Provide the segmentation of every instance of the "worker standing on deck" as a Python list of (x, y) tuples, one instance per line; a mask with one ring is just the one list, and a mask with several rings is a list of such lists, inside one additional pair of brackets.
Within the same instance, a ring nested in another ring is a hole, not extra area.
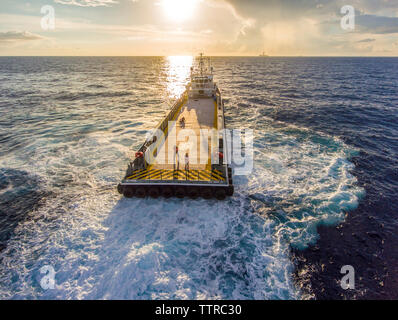
[(189, 171), (189, 155), (187, 152), (185, 155), (185, 170), (188, 171)]
[(185, 117), (182, 117), (180, 121), (180, 125), (183, 130), (185, 127)]
[(177, 166), (177, 170), (179, 170), (179, 160), (178, 147), (176, 146), (175, 145), (174, 161), (174, 170), (176, 170), (176, 166)]

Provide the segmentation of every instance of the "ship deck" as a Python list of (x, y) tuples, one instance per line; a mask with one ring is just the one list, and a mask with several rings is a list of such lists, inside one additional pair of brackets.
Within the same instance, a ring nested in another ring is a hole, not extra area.
[[(205, 182), (227, 184), (226, 174), (216, 169), (212, 170), (211, 161), (211, 156), (216, 150), (219, 145), (212, 145), (211, 140), (211, 129), (217, 128), (217, 114), (218, 106), (216, 101), (212, 98), (203, 98), (193, 99), (193, 98), (183, 102), (172, 119), (171, 126), (167, 126), (164, 131), (166, 138), (164, 142), (157, 147), (158, 151), (154, 164), (149, 166), (145, 169), (135, 171), (130, 176), (126, 177), (126, 182), (138, 182), (148, 184), (156, 182), (154, 181), (169, 183), (174, 182), (198, 183)], [(190, 137), (183, 141), (177, 138), (183, 129), (190, 130)], [(185, 153), (190, 149), (189, 158), (189, 168), (185, 171)], [(197, 141), (196, 148), (189, 147), (194, 135)], [(175, 153), (175, 146), (179, 148), (178, 161), (174, 161)], [(204, 135), (200, 133), (205, 129), (209, 130), (209, 135)], [(181, 126), (180, 119), (185, 118), (185, 126)]]
[[(176, 117), (175, 128), (168, 128), (168, 134), (165, 142), (159, 151), (159, 157), (157, 157), (156, 162), (150, 169), (159, 170), (174, 170), (174, 148), (176, 144), (179, 150), (179, 166), (182, 170), (185, 165), (185, 155), (184, 151), (190, 148), (189, 141), (177, 141), (177, 138), (181, 130), (186, 129), (193, 131), (197, 140), (196, 155), (192, 152), (189, 156), (191, 170), (206, 170), (210, 161), (211, 152), (210, 147), (211, 144), (204, 140), (200, 133), (201, 129), (210, 129), (215, 128), (216, 124), (215, 114), (217, 106), (216, 102), (212, 99), (208, 99), (191, 99), (181, 107), (180, 111)], [(185, 117), (185, 127), (181, 128), (180, 120)], [(205, 159), (201, 159), (204, 155), (209, 155)], [(172, 147), (172, 151), (168, 149)]]

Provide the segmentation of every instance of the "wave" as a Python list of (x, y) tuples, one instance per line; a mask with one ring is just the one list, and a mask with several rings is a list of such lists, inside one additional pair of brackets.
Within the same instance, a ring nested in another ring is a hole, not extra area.
[[(250, 176), (235, 177), (236, 196), (223, 202), (196, 200), (179, 200), (121, 199), (115, 189), (136, 146), (144, 140), (146, 130), (152, 128), (162, 115), (160, 111), (168, 108), (155, 97), (166, 96), (175, 83), (167, 83), (168, 62), (160, 59), (143, 69), (142, 80), (147, 90), (125, 91), (125, 84), (132, 81), (129, 74), (123, 75), (123, 70), (136, 62), (132, 59), (120, 61), (86, 79), (86, 86), (96, 85), (100, 73), (109, 80), (110, 90), (103, 92), (81, 91), (79, 85), (65, 81), (58, 82), (55, 89), (48, 83), (51, 93), (30, 109), (24, 106), (30, 102), (28, 97), (12, 111), (20, 118), (17, 126), (7, 111), (0, 112), (12, 129), (7, 137), (7, 144), (19, 143), (19, 148), (0, 155), (0, 167), (21, 170), (40, 178), (40, 190), (50, 190), (52, 197), (43, 197), (46, 202), (29, 213), (32, 218), (19, 220), (0, 254), (0, 298), (7, 299), (288, 299), (302, 298), (292, 279), (293, 267), (289, 254), (290, 246), (303, 249), (317, 240), (316, 227), (320, 224), (335, 224), (344, 219), (346, 211), (356, 207), (363, 193), (351, 171), (354, 165), (348, 159), (357, 152), (335, 137), (273, 120), (273, 114), (279, 111), (278, 100), (261, 86), (241, 85), (252, 76), (239, 71), (239, 79), (229, 78), (230, 63), (220, 62), (218, 69), (226, 99), (228, 128), (251, 128), (255, 130), (254, 171)], [(55, 289), (45, 290), (40, 287), (41, 269), (46, 264), (55, 269)], [(77, 60), (67, 60), (77, 71), (89, 74), (95, 63), (86, 67)], [(104, 97), (119, 97), (127, 95), (133, 96), (134, 104), (127, 107), (124, 99), (113, 99), (109, 104)], [(88, 106), (80, 100), (99, 96)], [(18, 216), (28, 212), (28, 207), (18, 207)], [(26, 194), (17, 201), (29, 201), (32, 195)], [(36, 82), (42, 75), (34, 73)], [(258, 67), (259, 74), (265, 71)]]

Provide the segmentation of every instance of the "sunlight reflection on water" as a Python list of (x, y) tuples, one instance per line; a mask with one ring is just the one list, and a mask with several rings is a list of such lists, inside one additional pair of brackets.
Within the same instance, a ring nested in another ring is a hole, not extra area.
[(190, 74), (190, 69), (193, 63), (193, 56), (171, 56), (167, 58), (167, 91), (170, 99), (176, 98), (184, 92), (185, 88), (185, 84), (188, 82)]

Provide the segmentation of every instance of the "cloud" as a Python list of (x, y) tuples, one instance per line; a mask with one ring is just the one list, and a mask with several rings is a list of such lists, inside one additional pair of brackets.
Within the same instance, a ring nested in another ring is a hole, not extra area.
[(53, 0), (57, 3), (69, 5), (73, 5), (85, 7), (92, 7), (105, 6), (109, 6), (113, 4), (117, 4), (118, 2), (114, 0)]
[[(344, 55), (373, 54), (382, 55), (384, 50), (390, 48), (398, 55), (398, 0), (352, 0), (350, 4), (347, 0), (198, 0), (197, 13), (182, 24), (171, 21), (165, 17), (162, 7), (155, 5), (162, 0), (73, 0), (48, 0), (58, 4), (56, 27), (45, 40), (50, 40), (63, 48), (80, 46), (88, 53), (118, 54), (123, 51), (132, 54), (174, 54), (198, 52), (204, 50), (210, 54), (256, 55), (264, 51), (270, 55)], [(14, 11), (0, 14), (0, 19), (7, 28), (0, 31), (15, 30), (28, 30), (39, 35), (47, 35), (40, 27), (40, 16), (37, 11), (31, 11), (24, 9), (24, 14), (16, 15)], [(27, 33), (1, 33), (0, 41), (15, 41), (15, 47), (34, 47), (48, 41), (22, 41), (36, 39), (41, 37)], [(348, 4), (354, 5), (356, 15), (356, 29), (348, 31), (341, 28), (341, 7)], [(2, 0), (11, 4), (14, 0)]]
[(44, 39), (43, 37), (26, 31), (21, 31), (23, 32), (17, 31), (10, 31), (6, 32), (0, 32), (0, 42), (16, 42), (25, 41), (40, 40)]
[(362, 32), (377, 34), (389, 34), (398, 33), (398, 17), (389, 17), (365, 14), (357, 17), (356, 19), (356, 23), (360, 28), (358, 29)]
[(277, 12), (279, 16), (284, 17), (301, 15), (305, 14), (307, 18), (310, 13), (340, 12), (340, 9), (345, 5), (352, 5), (355, 9), (364, 13), (382, 15), (381, 12), (388, 12), (392, 14), (394, 10), (398, 10), (398, 2), (395, 0), (356, 0), (354, 1), (340, 0), (260, 0), (212, 0), (214, 1), (225, 2), (231, 5), (240, 13), (244, 15), (253, 17), (269, 13), (273, 15)]
[[(319, 35), (317, 23), (320, 16), (329, 2), (320, 0), (267, 0), (212, 0), (222, 3), (228, 4), (235, 16), (239, 21), (241, 26), (240, 30), (233, 41), (229, 43), (230, 51), (238, 51), (242, 53), (253, 53), (265, 51), (270, 54), (292, 54), (303, 53), (298, 49), (308, 44), (310, 46), (314, 43)], [(333, 12), (337, 10), (328, 10), (328, 13)]]
[[(261, 47), (271, 54), (275, 53), (280, 54), (319, 54), (342, 54), (349, 49), (353, 52), (357, 50), (371, 49), (370, 43), (375, 41), (372, 35), (398, 34), (398, 17), (393, 15), (398, 13), (398, 0), (360, 0), (352, 1), (356, 14), (356, 29), (352, 32), (345, 32), (341, 29), (340, 22), (342, 17), (341, 8), (348, 3), (344, 0), (212, 0), (228, 4), (239, 18), (252, 21), (251, 25), (243, 28), (244, 32), (240, 32), (236, 38), (235, 46), (250, 52), (261, 51)], [(386, 45), (382, 38), (378, 39), (376, 50)], [(348, 48), (347, 43), (352, 43), (352, 47)], [(260, 29), (262, 33), (258, 34)]]
[(260, 21), (266, 22), (264, 19), (287, 19), (293, 17), (307, 18), (324, 10), (329, 10), (332, 5), (335, 11), (337, 8), (336, 1), (316, 0), (242, 0), (219, 0), (230, 4), (236, 11), (240, 15), (246, 17), (254, 18)]
[(373, 39), (367, 38), (369, 39), (365, 39), (357, 41), (357, 43), (366, 43), (373, 42), (377, 39)]

